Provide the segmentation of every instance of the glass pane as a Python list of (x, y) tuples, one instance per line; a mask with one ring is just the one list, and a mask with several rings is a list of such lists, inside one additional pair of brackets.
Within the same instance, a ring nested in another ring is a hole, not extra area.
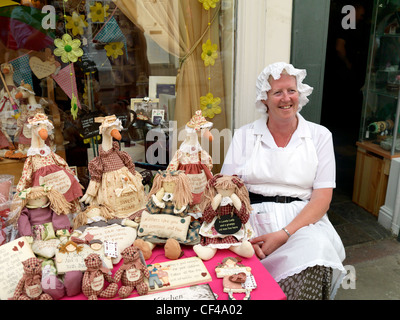
[(400, 146), (398, 138), (399, 129), (398, 122), (399, 122), (398, 115), (399, 109), (398, 104), (398, 100), (400, 81), (400, 58), (398, 54), (400, 47), (400, 1), (396, 0), (384, 1), (380, 0), (376, 2), (372, 32), (366, 83), (364, 95), (363, 117), (361, 123), (360, 140), (372, 148), (385, 152), (390, 155), (400, 154)]
[[(1, 90), (0, 118), (2, 122), (3, 143), (0, 156), (11, 155), (8, 159), (25, 156), (30, 145), (28, 129), (23, 124), (38, 111), (44, 112), (54, 124), (54, 132), (49, 143), (56, 152), (65, 158), (70, 166), (76, 166), (82, 184), (87, 187), (88, 179), (87, 163), (97, 155), (102, 141), (95, 118), (99, 116), (115, 115), (121, 120), (123, 127), (120, 145), (122, 150), (127, 151), (138, 165), (148, 163), (166, 167), (176, 147), (181, 141), (178, 133), (198, 110), (202, 109), (204, 115), (219, 130), (230, 128), (233, 102), (235, 0), (201, 2), (197, 0), (152, 1), (148, 0), (109, 1), (66, 1), (22, 0), (0, 7), (0, 60), (4, 80), (0, 85)], [(8, 97), (7, 88), (14, 99), (13, 103), (3, 97)], [(20, 99), (16, 92), (25, 90), (25, 96)], [(224, 161), (221, 156), (214, 170)], [(27, 136), (21, 134), (24, 129)]]

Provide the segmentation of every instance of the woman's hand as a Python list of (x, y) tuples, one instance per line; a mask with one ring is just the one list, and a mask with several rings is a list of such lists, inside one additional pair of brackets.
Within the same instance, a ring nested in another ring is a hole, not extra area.
[(250, 241), (253, 245), (255, 253), (259, 259), (264, 259), (268, 255), (272, 253), (281, 246), (288, 240), (288, 235), (282, 230), (280, 230), (275, 232), (267, 234), (251, 239)]

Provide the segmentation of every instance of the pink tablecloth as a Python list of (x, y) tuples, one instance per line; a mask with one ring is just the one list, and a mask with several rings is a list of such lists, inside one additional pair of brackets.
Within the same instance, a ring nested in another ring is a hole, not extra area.
[[(280, 287), (260, 262), (255, 255), (251, 258), (242, 258), (242, 264), (251, 268), (257, 284), (257, 288), (251, 292), (251, 300), (285, 300), (286, 298)], [(207, 261), (203, 261), (210, 274), (212, 277), (212, 281), (208, 283), (215, 294), (218, 294), (218, 300), (228, 300), (228, 294), (223, 292), (222, 278), (217, 278), (214, 269), (226, 257), (237, 257), (237, 255), (228, 250), (218, 250), (215, 256), (211, 259)], [(145, 262), (152, 263), (168, 261), (165, 257), (163, 247), (156, 247), (153, 251), (152, 257)], [(184, 254), (183, 258), (195, 257), (196, 255), (191, 247), (183, 247)], [(88, 300), (83, 294), (80, 294), (72, 297), (65, 297), (61, 300)], [(235, 293), (234, 295), (237, 300), (242, 300), (245, 294)], [(122, 263), (122, 261), (114, 267), (113, 274), (116, 272)], [(134, 292), (130, 297), (138, 296), (135, 290)], [(118, 296), (113, 299), (119, 299)]]

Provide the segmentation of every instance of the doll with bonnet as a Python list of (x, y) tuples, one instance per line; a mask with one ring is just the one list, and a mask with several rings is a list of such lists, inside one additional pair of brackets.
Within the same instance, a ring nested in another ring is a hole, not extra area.
[(253, 231), (250, 225), (249, 220), (252, 209), (250, 203), (248, 190), (243, 183), (243, 181), (236, 176), (231, 176), (219, 174), (213, 177), (208, 183), (203, 195), (203, 200), (201, 204), (201, 208), (203, 213), (202, 220), (203, 222), (200, 230), (201, 242), (193, 248), (197, 255), (204, 260), (208, 260), (212, 258), (218, 249), (228, 249), (243, 257), (249, 258), (255, 253), (252, 245), (248, 240), (253, 237)]
[[(91, 179), (85, 194), (80, 201), (89, 204), (99, 204), (106, 205), (113, 210), (117, 218), (127, 218), (144, 207), (145, 196), (144, 189), (142, 182), (142, 176), (135, 170), (135, 166), (131, 158), (127, 152), (120, 150), (118, 142), (121, 138), (120, 132), (123, 128), (121, 122), (114, 114), (110, 116), (95, 118), (96, 122), (101, 123), (99, 131), (102, 136), (102, 143), (99, 149), (99, 156), (90, 161), (88, 167)], [(114, 137), (118, 141), (113, 141)]]
[(211, 171), (213, 166), (212, 159), (206, 150), (204, 150), (199, 142), (199, 134), (212, 140), (212, 136), (209, 130), (210, 130), (213, 124), (205, 119), (200, 109), (198, 110), (192, 118), (186, 125), (185, 129), (186, 133), (186, 138), (174, 155), (168, 166), (167, 170), (183, 170), (190, 180), (193, 199), (189, 211), (195, 218), (199, 218), (201, 215), (199, 206), (202, 194), (204, 190), (208, 180), (212, 178), (212, 174)]
[(79, 199), (82, 195), (82, 188), (75, 174), (69, 167), (66, 161), (60, 156), (53, 152), (45, 142), (49, 134), (54, 128), (52, 124), (48, 119), (47, 115), (42, 113), (38, 113), (28, 119), (28, 127), (31, 131), (31, 145), (28, 150), (27, 157), (25, 161), (21, 177), (17, 185), (17, 193), (32, 186), (38, 186), (44, 184), (51, 186), (65, 196), (66, 200), (72, 204), (71, 212), (79, 212), (80, 208)]
[[(17, 93), (17, 88), (14, 82), (13, 78), (14, 72), (14, 68), (12, 64), (8, 63), (4, 63), (0, 66), (1, 72), (4, 76), (3, 77), (5, 83), (3, 83), (4, 87), (0, 90), (0, 117), (3, 122), (3, 129), (10, 137), (14, 137), (17, 129), (17, 118), (14, 113), (18, 111), (19, 103), (15, 96)], [(18, 110), (14, 110), (15, 107)]]
[(192, 219), (188, 214), (189, 205), (192, 201), (192, 194), (190, 190), (190, 184), (189, 180), (183, 171), (159, 171), (154, 177), (152, 189), (150, 191), (146, 208), (142, 213), (140, 223), (138, 229), (138, 239), (133, 244), (142, 250), (145, 259), (150, 258), (153, 249), (156, 245), (165, 243), (164, 249), (166, 257), (170, 259), (179, 259), (183, 253), (179, 244), (192, 245), (198, 244), (200, 240), (199, 233), (200, 223), (196, 220)]
[[(20, 115), (17, 120), (17, 124), (18, 128), (14, 139), (18, 144), (18, 153), (22, 154), (26, 157), (27, 152), (31, 145), (31, 141), (32, 135), (28, 120), (33, 117), (38, 113), (45, 113), (42, 103), (46, 100), (41, 99), (40, 103), (37, 103), (34, 92), (30, 84), (26, 83), (22, 80), (21, 85), (17, 88), (17, 92), (16, 97), (20, 102)], [(49, 135), (46, 139), (46, 144), (50, 145), (53, 137), (51, 131), (49, 131)]]

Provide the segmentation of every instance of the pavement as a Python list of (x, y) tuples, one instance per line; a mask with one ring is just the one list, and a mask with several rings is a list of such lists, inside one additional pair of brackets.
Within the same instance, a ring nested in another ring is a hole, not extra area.
[(400, 243), (397, 239), (397, 236), (393, 234), (378, 223), (377, 218), (354, 203), (348, 194), (342, 194), (339, 190), (335, 190), (333, 200), (328, 215), (331, 221), (338, 233), (341, 237), (346, 251), (346, 258), (343, 263), (348, 273), (346, 280), (338, 290), (336, 295), (335, 300), (400, 300)]

